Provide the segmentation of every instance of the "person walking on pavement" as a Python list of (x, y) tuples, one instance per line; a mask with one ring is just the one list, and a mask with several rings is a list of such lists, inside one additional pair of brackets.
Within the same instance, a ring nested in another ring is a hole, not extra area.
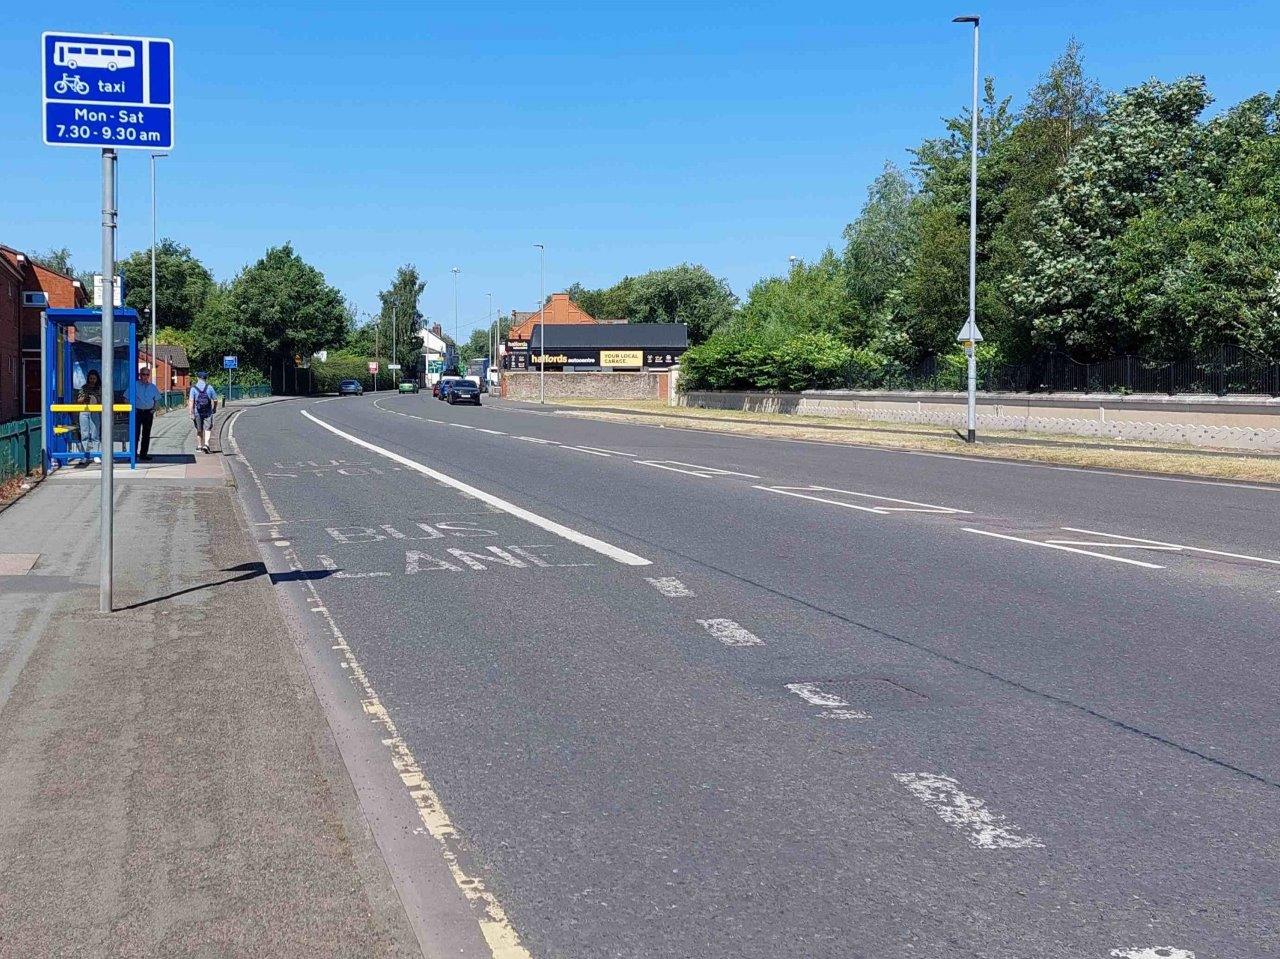
[(136, 417), (135, 446), (140, 460), (150, 461), (149, 447), (156, 404), (160, 397), (159, 390), (151, 380), (151, 370), (146, 366), (142, 366), (138, 372), (133, 403)]
[(198, 451), (205, 453), (210, 453), (209, 445), (214, 416), (217, 409), (218, 395), (212, 386), (206, 381), (207, 373), (199, 370), (196, 384), (189, 389), (189, 410), (197, 433)]

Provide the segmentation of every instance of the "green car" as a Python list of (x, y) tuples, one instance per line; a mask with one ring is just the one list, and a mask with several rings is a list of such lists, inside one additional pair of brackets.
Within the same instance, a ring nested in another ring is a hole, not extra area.
[(420, 388), (418, 382), (406, 380), (399, 383), (398, 389), (399, 393), (408, 393), (417, 394)]

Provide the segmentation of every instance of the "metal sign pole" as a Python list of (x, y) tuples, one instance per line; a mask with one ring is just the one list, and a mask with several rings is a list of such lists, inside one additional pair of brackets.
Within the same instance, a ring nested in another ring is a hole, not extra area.
[(117, 217), (115, 183), (117, 156), (115, 149), (105, 148), (102, 152), (102, 243), (103, 297), (101, 317), (101, 422), (99, 442), (102, 462), (100, 521), (100, 612), (109, 613), (113, 611), (113, 559), (114, 399), (114, 334), (115, 234)]

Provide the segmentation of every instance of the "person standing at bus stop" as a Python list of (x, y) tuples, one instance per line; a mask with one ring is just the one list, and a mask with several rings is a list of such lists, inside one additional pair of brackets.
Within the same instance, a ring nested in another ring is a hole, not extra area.
[(150, 461), (149, 447), (156, 404), (160, 397), (159, 391), (152, 381), (150, 367), (143, 366), (139, 369), (135, 387), (133, 404), (135, 411), (136, 423), (134, 440), (139, 460)]
[(197, 434), (197, 450), (204, 453), (210, 453), (209, 445), (214, 416), (217, 408), (218, 396), (212, 385), (207, 382), (207, 372), (198, 371), (196, 384), (191, 387), (189, 393), (189, 409)]

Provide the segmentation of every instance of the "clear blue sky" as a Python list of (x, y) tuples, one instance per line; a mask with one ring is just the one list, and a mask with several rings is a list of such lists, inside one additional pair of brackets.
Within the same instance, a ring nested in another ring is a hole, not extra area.
[[(742, 296), (757, 278), (785, 271), (788, 254), (810, 258), (836, 243), (886, 159), (906, 164), (907, 150), (967, 103), (970, 35), (949, 17), (970, 11), (983, 14), (983, 71), (1018, 102), (1073, 34), (1082, 41), (1089, 69), (1108, 90), (1193, 72), (1206, 74), (1220, 106), (1280, 85), (1280, 4), (1259, 2), (838, 2), (451, 2), (67, 3), (47, 13), (31, 2), (8, 9), (0, 36), (0, 242), (28, 251), (67, 245), (83, 270), (98, 262), (99, 165), (95, 150), (45, 148), (39, 133), (39, 33), (46, 28), (166, 36), (176, 41), (178, 123), (175, 154), (160, 163), (161, 232), (189, 245), (220, 279), (227, 277), (286, 239), (362, 310), (370, 310), (397, 265), (411, 260), (429, 281), (422, 308), (452, 329), (452, 266), (459, 266), (463, 333), (484, 320), (488, 290), (499, 308), (534, 308), (538, 292), (537, 242), (545, 242), (548, 292), (578, 280), (592, 286), (683, 261), (703, 263)], [(121, 255), (150, 243), (146, 153), (124, 151), (121, 174)]]

